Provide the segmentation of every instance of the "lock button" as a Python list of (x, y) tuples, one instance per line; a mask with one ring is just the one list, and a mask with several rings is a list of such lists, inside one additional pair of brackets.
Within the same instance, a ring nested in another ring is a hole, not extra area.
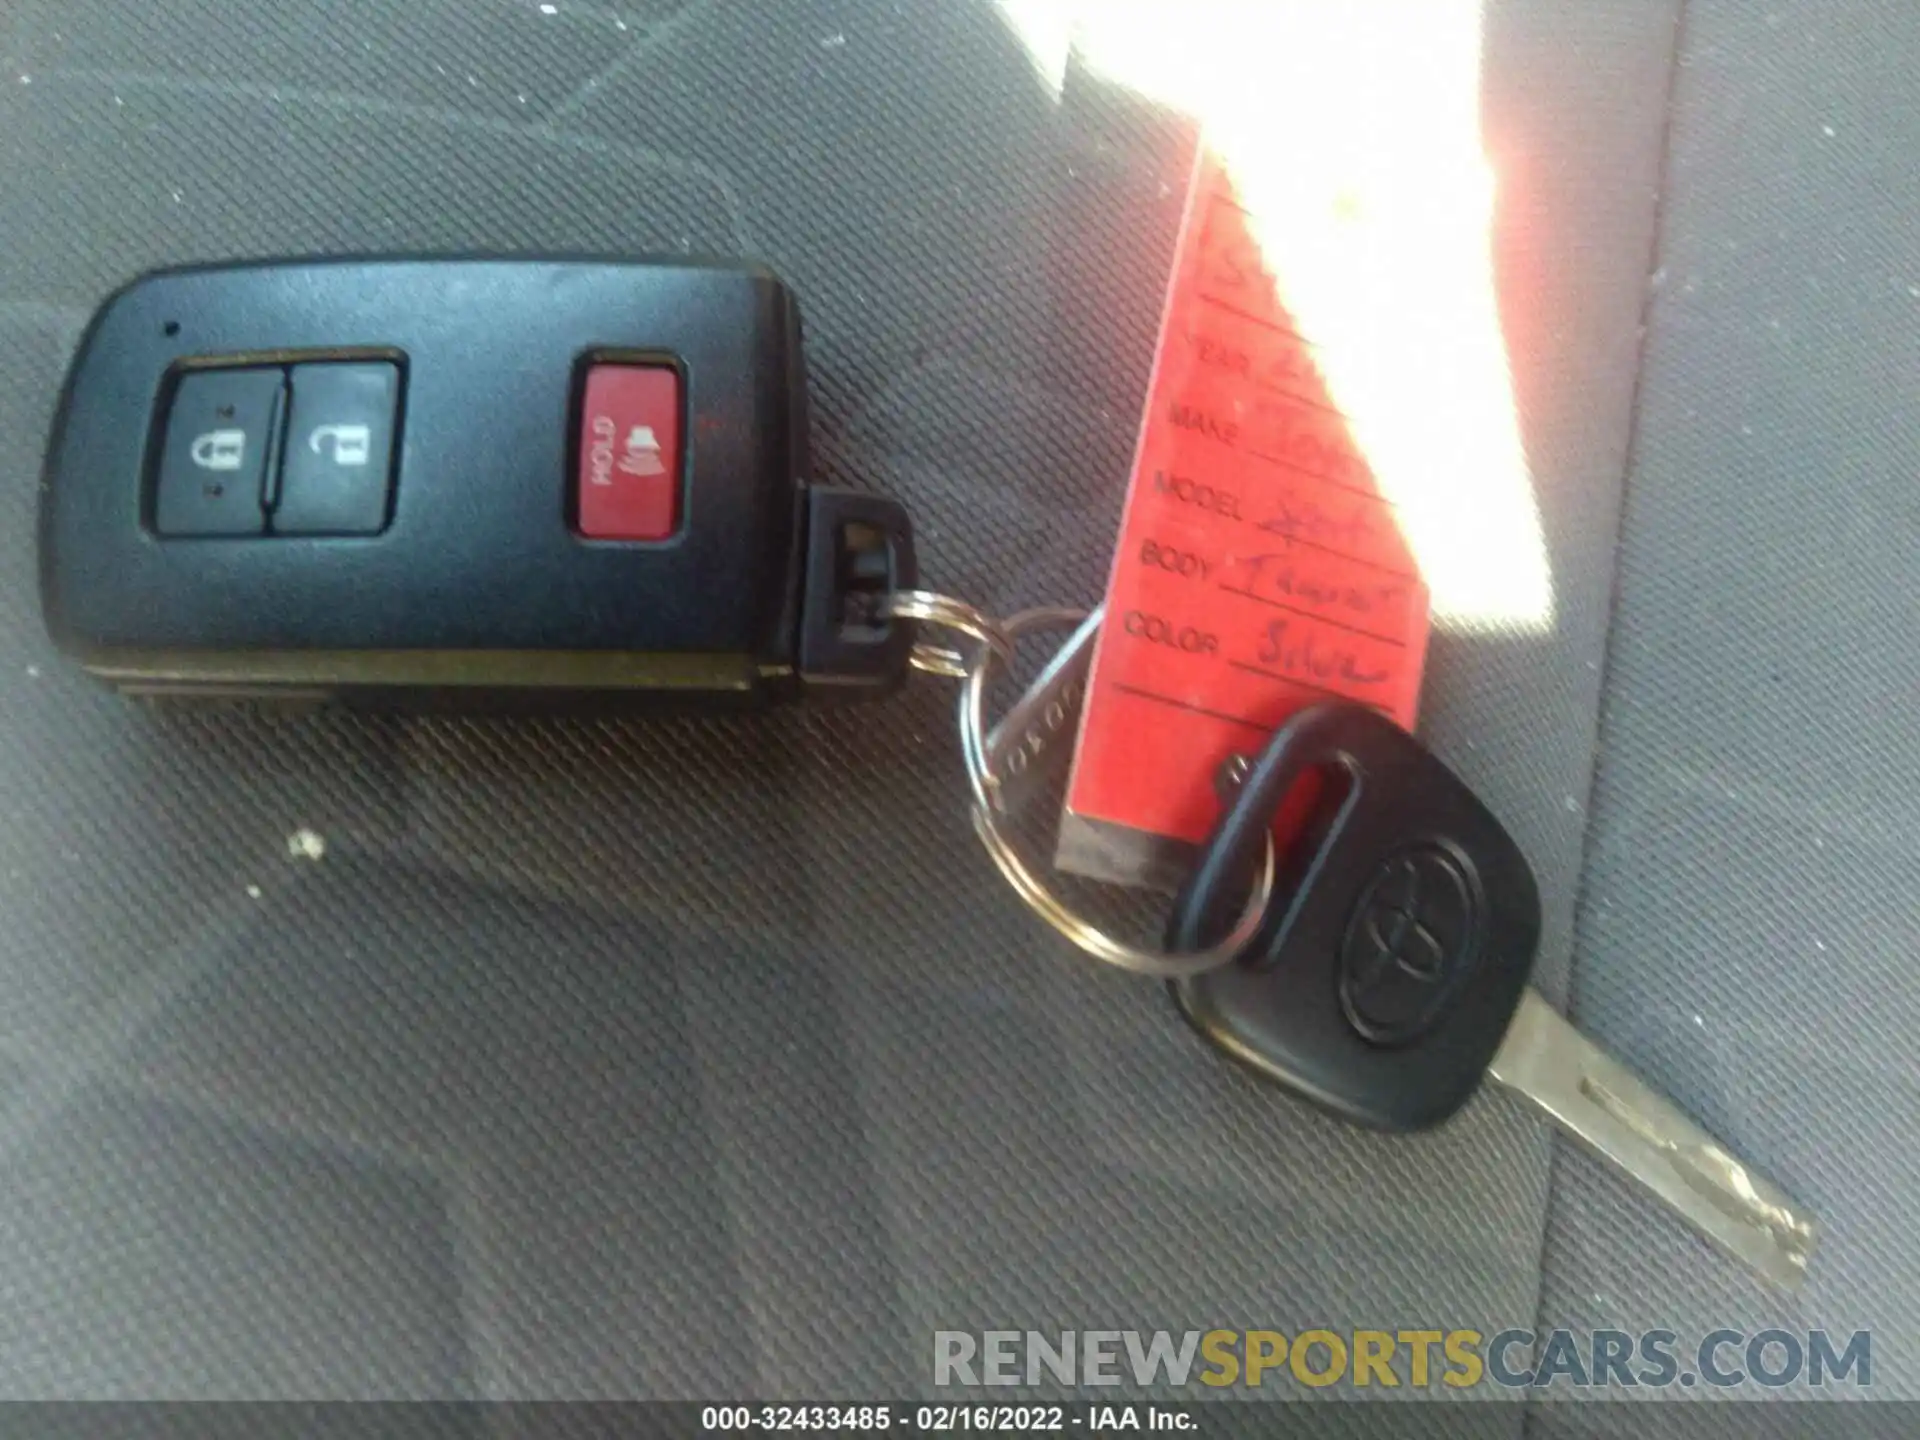
[(257, 536), (266, 530), (265, 489), (284, 397), (284, 373), (277, 368), (193, 371), (182, 377), (174, 391), (154, 494), (153, 529), (168, 537)]
[(291, 399), (283, 462), (275, 492), (269, 494), (272, 531), (280, 535), (371, 535), (381, 533), (388, 521), (400, 382), (396, 364), (378, 363), (318, 363), (295, 365), (289, 372)]

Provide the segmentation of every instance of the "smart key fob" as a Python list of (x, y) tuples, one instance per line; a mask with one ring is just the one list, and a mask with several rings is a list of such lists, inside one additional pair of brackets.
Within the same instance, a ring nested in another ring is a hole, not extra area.
[(128, 691), (430, 702), (615, 697), (755, 704), (817, 692), (880, 693), (905, 677), (912, 642), (905, 623), (876, 620), (878, 595), (915, 583), (912, 535), (902, 507), (881, 498), (807, 485), (806, 385), (798, 307), (788, 287), (764, 269), (723, 263), (401, 259), (285, 262), (174, 270), (148, 275), (109, 298), (89, 327), (68, 373), (48, 452), (39, 525), (43, 609), (53, 639), (88, 670)]

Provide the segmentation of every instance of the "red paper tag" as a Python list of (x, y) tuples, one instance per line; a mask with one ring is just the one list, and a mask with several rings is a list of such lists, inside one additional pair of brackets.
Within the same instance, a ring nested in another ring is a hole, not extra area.
[[(1395, 518), (1324, 379), (1322, 352), (1285, 310), (1244, 211), (1216, 160), (1201, 159), (1183, 226), (1068, 796), (1069, 825), (1090, 820), (1178, 843), (1204, 840), (1220, 811), (1213, 776), (1227, 756), (1259, 750), (1277, 723), (1305, 703), (1335, 695), (1373, 706), (1408, 728), (1413, 726), (1428, 637), (1428, 595)], [(1106, 851), (1070, 843), (1063, 832), (1061, 864), (1111, 879), (1149, 878), (1099, 858)]]

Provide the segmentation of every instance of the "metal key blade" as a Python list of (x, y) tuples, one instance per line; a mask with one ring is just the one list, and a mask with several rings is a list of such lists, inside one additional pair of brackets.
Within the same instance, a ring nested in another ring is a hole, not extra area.
[(1652, 1192), (1702, 1234), (1770, 1282), (1790, 1292), (1799, 1287), (1817, 1243), (1818, 1222), (1776, 1186), (1753, 1171), (1675, 1107), (1564, 1020), (1536, 991), (1528, 988), (1488, 1072), (1491, 1079), (1529, 1100), (1556, 1124)]

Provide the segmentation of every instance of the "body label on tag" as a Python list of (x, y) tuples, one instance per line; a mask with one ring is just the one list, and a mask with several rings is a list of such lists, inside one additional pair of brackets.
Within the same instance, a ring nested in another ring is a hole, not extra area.
[(1057, 858), (1063, 868), (1122, 883), (1172, 884), (1219, 812), (1214, 776), (1232, 754), (1259, 751), (1272, 728), (1303, 704), (1335, 695), (1370, 706), (1411, 730), (1429, 635), (1428, 595), (1396, 517), (1326, 380), (1323, 348), (1297, 327), (1262, 253), (1257, 228), (1219, 164), (1202, 151), (1182, 229), (1093, 668)]

